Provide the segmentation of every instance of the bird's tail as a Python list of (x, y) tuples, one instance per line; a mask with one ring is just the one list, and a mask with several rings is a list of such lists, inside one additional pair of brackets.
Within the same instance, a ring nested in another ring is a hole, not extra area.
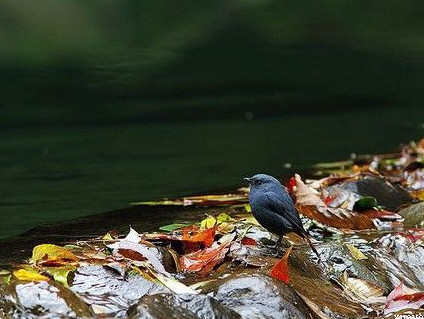
[(319, 261), (322, 264), (323, 263), (318, 252), (313, 245), (308, 236), (309, 235), (305, 235), (303, 238), (305, 239), (310, 247), (316, 255), (317, 256)]

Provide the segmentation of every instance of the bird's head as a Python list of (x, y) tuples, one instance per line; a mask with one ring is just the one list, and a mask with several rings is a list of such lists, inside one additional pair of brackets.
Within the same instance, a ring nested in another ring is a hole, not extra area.
[(271, 188), (274, 186), (282, 187), (279, 181), (275, 178), (269, 175), (263, 174), (257, 174), (249, 178), (244, 178), (244, 182), (245, 181), (249, 184), (251, 188)]

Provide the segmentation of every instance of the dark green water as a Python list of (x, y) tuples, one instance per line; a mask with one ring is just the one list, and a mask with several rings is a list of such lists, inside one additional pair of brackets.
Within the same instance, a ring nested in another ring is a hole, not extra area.
[(422, 1), (386, 1), (380, 4), (361, 1), (327, 1), (322, 3), (272, 0), (258, 1), (220, 0), (207, 3), (191, 0), (153, 2), (133, 0), (112, 1), (108, 0), (72, 1), (49, 0), (41, 2), (3, 0), (0, 4), (0, 49), (0, 238), (18, 234), (35, 226), (126, 207), (129, 202), (190, 194), (239, 185), (241, 178), (259, 171), (280, 175), (286, 175), (285, 163), (292, 163), (298, 171), (315, 162), (345, 159), (352, 153), (375, 153), (391, 151), (401, 143), (424, 136), (423, 117), (424, 39), (422, 35), (424, 6)]
[(0, 236), (5, 237), (20, 233), (42, 223), (53, 222), (125, 207), (132, 201), (153, 199), (200, 192), (240, 184), (241, 177), (258, 172), (268, 172), (282, 176), (286, 171), (284, 163), (292, 163), (299, 170), (318, 161), (327, 161), (347, 158), (352, 152), (363, 153), (376, 153), (394, 150), (400, 143), (423, 136), (423, 112), (420, 107), (411, 108), (393, 107), (341, 112), (329, 112), (311, 115), (302, 112), (258, 118), (246, 119), (245, 114), (240, 114), (239, 118), (217, 120), (177, 121), (170, 120), (147, 123), (142, 121), (118, 122), (107, 125), (53, 125), (3, 129), (1, 134), (0, 155), (2, 186), (0, 201)]

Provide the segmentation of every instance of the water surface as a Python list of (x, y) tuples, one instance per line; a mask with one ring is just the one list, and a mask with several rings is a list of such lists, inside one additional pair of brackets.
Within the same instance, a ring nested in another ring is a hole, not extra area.
[(129, 202), (185, 195), (240, 185), (242, 177), (258, 172), (266, 172), (281, 176), (287, 173), (286, 163), (291, 163), (295, 169), (300, 170), (316, 162), (345, 159), (352, 153), (375, 153), (391, 151), (403, 142), (419, 138), (423, 133), (423, 112), (421, 107), (401, 107), (351, 108), (317, 113), (305, 112), (298, 108), (289, 109), (285, 113), (280, 110), (274, 114), (256, 115), (247, 104), (244, 111), (217, 119), (207, 117), (193, 120), (193, 114), (182, 109), (177, 118), (157, 119), (142, 114), (132, 120), (104, 116), (110, 120), (99, 124), (89, 123), (56, 122), (50, 121), (44, 124), (7, 127), (1, 130), (0, 157), (0, 174), (3, 186), (0, 193), (0, 234), (2, 238), (21, 233), (43, 223), (50, 223), (127, 207)]

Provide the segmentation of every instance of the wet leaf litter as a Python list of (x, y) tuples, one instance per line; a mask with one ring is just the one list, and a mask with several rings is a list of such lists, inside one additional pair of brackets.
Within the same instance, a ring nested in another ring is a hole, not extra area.
[(62, 246), (46, 243), (35, 246), (27, 261), (0, 271), (0, 317), (17, 318), (211, 318), (370, 318), (420, 312), (424, 302), (424, 205), (424, 140), (405, 145), (398, 153), (361, 157), (348, 161), (316, 164), (316, 179), (306, 179), (297, 174), (288, 180), (286, 185), (323, 261), (318, 265), (312, 251), (300, 238), (293, 234), (286, 236), (282, 249), (276, 247), (277, 237), (265, 230), (254, 220), (247, 202), (248, 189), (242, 188), (230, 194), (195, 196), (172, 200), (132, 203), (136, 205), (168, 205), (216, 207), (216, 213), (211, 213), (196, 223), (181, 221), (166, 223), (153, 232), (130, 228), (127, 234), (120, 235), (111, 231), (103, 236)]

